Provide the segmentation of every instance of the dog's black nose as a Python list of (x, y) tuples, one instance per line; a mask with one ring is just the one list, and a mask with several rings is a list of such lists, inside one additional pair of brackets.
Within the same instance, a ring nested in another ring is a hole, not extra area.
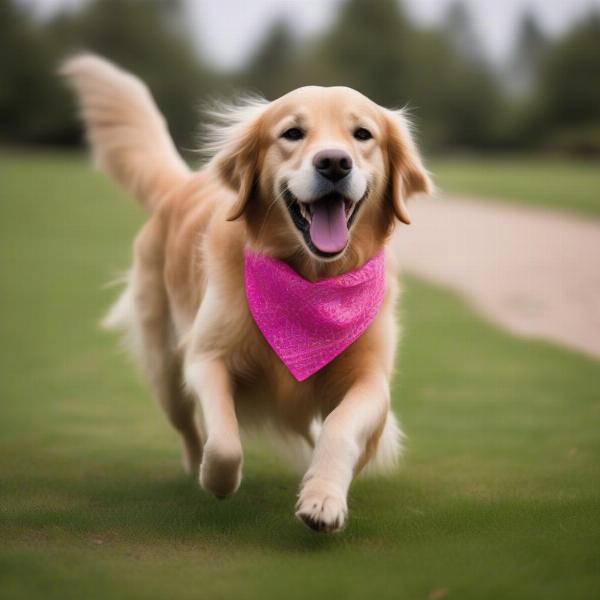
[(334, 182), (340, 180), (350, 173), (353, 163), (351, 156), (343, 150), (335, 149), (319, 151), (313, 158), (313, 164), (318, 172), (324, 177)]

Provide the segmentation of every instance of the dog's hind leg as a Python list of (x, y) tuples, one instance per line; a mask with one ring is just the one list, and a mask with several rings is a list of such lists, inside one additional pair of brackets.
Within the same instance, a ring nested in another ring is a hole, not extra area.
[[(155, 370), (150, 379), (154, 393), (159, 403), (173, 427), (177, 430), (181, 437), (183, 445), (183, 464), (185, 471), (196, 478), (198, 475), (202, 458), (202, 441), (195, 420), (195, 406), (193, 401), (182, 387), (182, 370), (180, 358), (175, 355), (166, 356), (166, 353), (156, 361), (161, 364), (155, 366)], [(156, 332), (147, 330), (146, 339), (156, 336)]]
[(202, 446), (201, 437), (195, 419), (195, 403), (183, 386), (181, 357), (177, 347), (163, 278), (162, 241), (153, 231), (154, 227), (151, 221), (144, 229), (136, 241), (135, 252), (135, 262), (131, 280), (132, 292), (134, 330), (137, 339), (135, 344), (142, 359), (144, 371), (151, 385), (158, 402), (166, 414), (170, 422), (181, 436), (184, 450), (184, 466), (191, 475), (198, 476), (202, 456)]

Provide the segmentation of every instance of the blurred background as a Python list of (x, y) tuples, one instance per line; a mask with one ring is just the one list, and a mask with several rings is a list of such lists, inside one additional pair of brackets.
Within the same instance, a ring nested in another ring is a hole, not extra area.
[(271, 100), (302, 84), (350, 85), (386, 107), (410, 106), (419, 129), (421, 142), (429, 152), (469, 151), (558, 153), (571, 156), (591, 156), (600, 154), (600, 2), (596, 0), (514, 0), (498, 2), (491, 0), (303, 0), (220, 0), (0, 0), (0, 135), (3, 143), (73, 145), (80, 141), (71, 99), (55, 75), (55, 67), (63, 56), (81, 48), (98, 52), (140, 75), (152, 89), (181, 148), (197, 147), (198, 103), (208, 97), (228, 97), (241, 89), (255, 91)]
[[(276, 598), (413, 598), (425, 600), (499, 598), (600, 599), (600, 161), (600, 0), (0, 0), (0, 599), (51, 599)], [(272, 99), (302, 84), (349, 85), (388, 107), (409, 107), (427, 164), (440, 191), (437, 198), (410, 201), (411, 227), (398, 227), (398, 251), (403, 268), (402, 336), (392, 394), (394, 407), (408, 437), (401, 469), (389, 479), (357, 480), (350, 492), (350, 523), (344, 534), (324, 539), (293, 520), (293, 510), (299, 478), (272, 449), (258, 442), (245, 445), (244, 480), (235, 498), (219, 504), (181, 471), (178, 440), (113, 338), (96, 325), (119, 292), (105, 285), (130, 264), (132, 241), (145, 219), (143, 212), (90, 166), (72, 96), (55, 73), (64, 56), (80, 50), (96, 51), (134, 72), (149, 85), (183, 155), (193, 163), (202, 144), (202, 102), (252, 91)]]

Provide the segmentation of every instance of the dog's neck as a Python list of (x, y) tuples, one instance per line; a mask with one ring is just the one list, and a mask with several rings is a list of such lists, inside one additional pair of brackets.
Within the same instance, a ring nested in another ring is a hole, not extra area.
[(298, 250), (292, 253), (279, 251), (269, 248), (253, 248), (256, 252), (264, 253), (273, 258), (284, 262), (289, 266), (299, 275), (310, 282), (338, 276), (358, 269), (382, 250), (383, 245), (372, 244), (369, 248), (357, 249), (350, 245), (340, 258), (329, 261), (321, 260), (311, 255), (308, 250)]
[(393, 222), (386, 219), (377, 224), (377, 230), (359, 233), (355, 231), (347, 248), (339, 258), (332, 260), (324, 260), (315, 256), (304, 246), (290, 236), (290, 240), (284, 241), (280, 236), (279, 241), (268, 243), (265, 239), (260, 221), (254, 222), (245, 219), (245, 226), (251, 249), (256, 252), (261, 253), (284, 262), (303, 278), (309, 281), (315, 281), (338, 276), (358, 269), (375, 256), (384, 248), (390, 238), (393, 228)]
[(324, 261), (308, 254), (308, 252), (297, 253), (289, 257), (280, 257), (285, 262), (301, 276), (310, 281), (320, 280), (333, 277), (344, 274), (359, 268), (377, 253), (377, 250), (372, 254), (358, 253), (349, 247), (346, 252), (338, 259), (330, 261)]

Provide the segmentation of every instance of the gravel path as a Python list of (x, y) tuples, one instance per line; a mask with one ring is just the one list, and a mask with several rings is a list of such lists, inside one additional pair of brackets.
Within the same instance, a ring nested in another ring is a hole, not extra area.
[(486, 316), (515, 334), (553, 341), (600, 359), (600, 220), (494, 202), (483, 202), (445, 197), (437, 199), (419, 199), (410, 203), (412, 226), (400, 228), (396, 241), (403, 266), (406, 271), (459, 292)]

